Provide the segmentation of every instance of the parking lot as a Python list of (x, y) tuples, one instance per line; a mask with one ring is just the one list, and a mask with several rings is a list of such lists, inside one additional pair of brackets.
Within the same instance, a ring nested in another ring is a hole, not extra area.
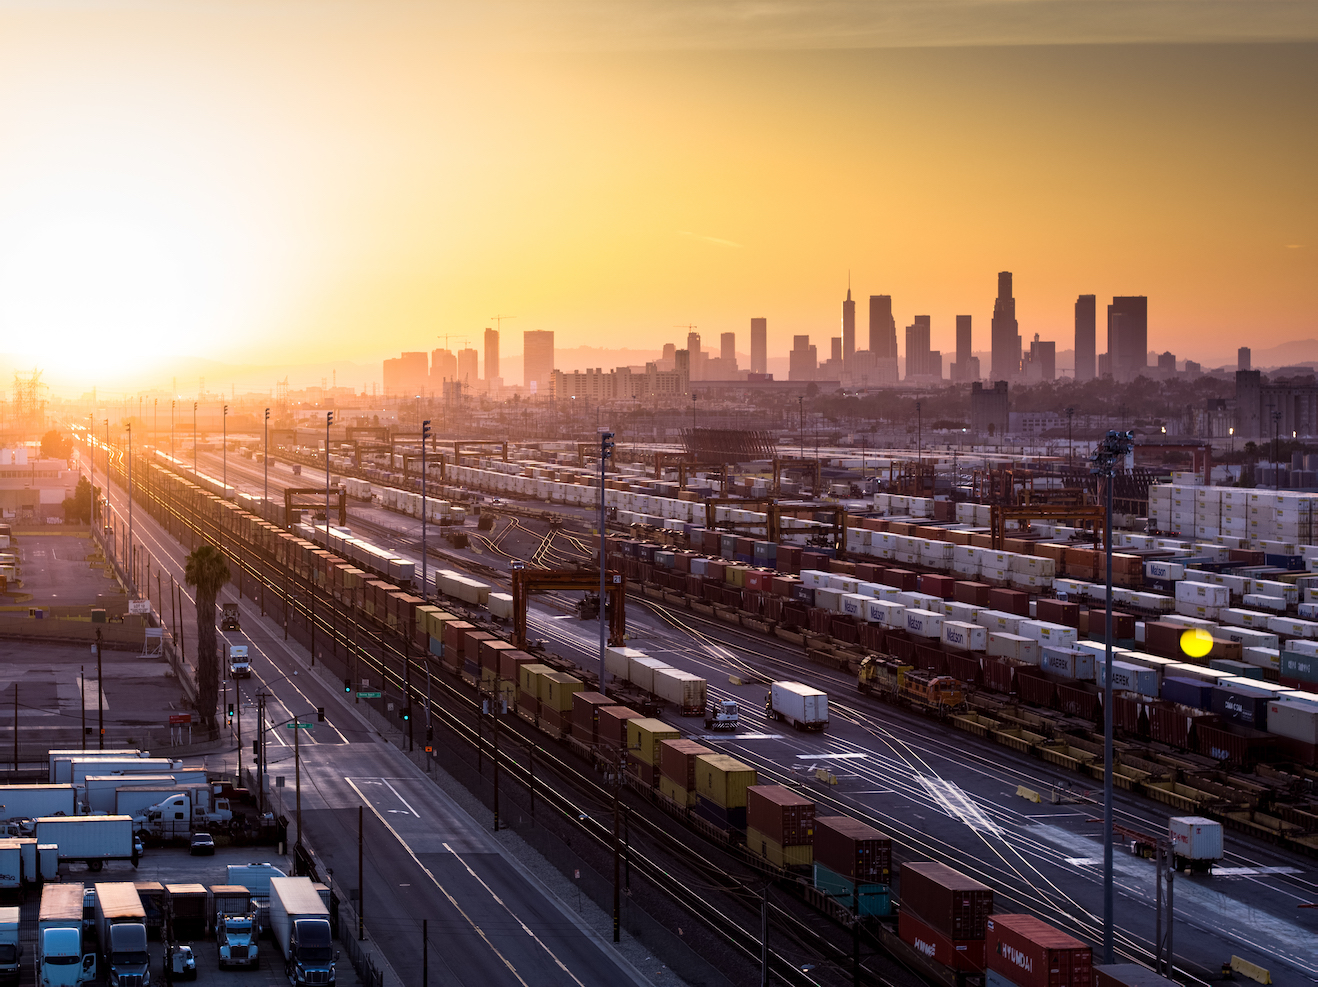
[[(227, 883), (226, 868), (229, 864), (269, 863), (285, 871), (289, 871), (289, 860), (260, 849), (219, 848), (213, 856), (191, 856), (186, 849), (147, 850), (136, 869), (126, 862), (107, 863), (100, 873), (91, 873), (81, 865), (61, 868), (61, 880), (85, 883), (128, 881), (154, 881), (163, 884), (195, 883), (210, 886)], [(213, 938), (202, 941), (182, 941), (192, 947), (196, 959), (197, 982), (227, 987), (271, 987), (289, 982), (284, 975), (282, 957), (276, 944), (267, 934), (259, 942), (260, 961), (258, 969), (219, 969), (216, 943)], [(35, 987), (36, 934), (41, 892), (39, 887), (30, 887), (22, 903), (21, 939), (23, 947), (20, 986)], [(151, 973), (153, 984), (164, 984), (164, 945), (153, 931), (149, 947), (152, 959)], [(344, 954), (338, 962), (338, 984), (350, 987), (362, 983)], [(104, 971), (97, 962), (100, 982), (104, 982)]]

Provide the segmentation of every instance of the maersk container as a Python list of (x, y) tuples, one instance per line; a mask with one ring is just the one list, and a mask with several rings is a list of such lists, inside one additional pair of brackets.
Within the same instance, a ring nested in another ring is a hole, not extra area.
[(987, 629), (974, 623), (956, 620), (943, 620), (942, 641), (945, 646), (962, 651), (975, 652), (986, 652), (988, 634)]
[(1040, 667), (1046, 673), (1065, 678), (1089, 682), (1094, 681), (1094, 657), (1091, 652), (1072, 648), (1062, 648), (1045, 645), (1041, 650)]
[(1169, 824), (1169, 834), (1175, 856), (1185, 860), (1210, 862), (1222, 859), (1224, 855), (1223, 827), (1219, 822), (1198, 816), (1170, 817)]
[(1217, 713), (1227, 719), (1260, 730), (1266, 730), (1268, 704), (1273, 698), (1273, 693), (1247, 686), (1233, 685), (1228, 687), (1218, 686), (1214, 687), (1212, 696), (1211, 711)]
[[(1158, 685), (1158, 672), (1151, 668), (1113, 659), (1112, 685), (1114, 690), (1135, 692), (1150, 698), (1157, 698), (1159, 694)], [(1105, 660), (1095, 664), (1095, 682), (1101, 688), (1105, 688), (1107, 680), (1106, 673), (1107, 666)]]
[(940, 614), (925, 610), (909, 608), (906, 611), (906, 628), (909, 633), (919, 637), (934, 639), (941, 638), (944, 617)]

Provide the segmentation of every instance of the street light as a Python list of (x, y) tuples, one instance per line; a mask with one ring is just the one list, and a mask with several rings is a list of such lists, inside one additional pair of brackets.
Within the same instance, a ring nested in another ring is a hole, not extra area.
[(601, 694), (606, 694), (605, 683), (606, 679), (605, 658), (607, 643), (606, 533), (605, 520), (606, 515), (605, 502), (606, 467), (608, 459), (613, 456), (615, 433), (601, 429), (600, 440), (599, 529), (600, 577), (599, 588), (599, 681)]
[(1119, 463), (1133, 450), (1134, 432), (1111, 430), (1091, 458), (1091, 474), (1105, 479), (1105, 545), (1106, 567), (1104, 711), (1104, 938), (1103, 947), (1104, 963), (1113, 963), (1114, 929), (1113, 840), (1114, 815), (1113, 796), (1113, 759), (1114, 755), (1112, 694), (1113, 658), (1112, 617), (1112, 529), (1114, 477)]
[(268, 471), (269, 461), (268, 438), (270, 410), (267, 406), (264, 411), (264, 474), (263, 497), (263, 513), (268, 517), (269, 513), (268, 502)]
[(194, 482), (197, 478), (198, 469), (197, 452), (197, 416), (198, 402), (194, 401), (193, 406), (194, 456)]
[(223, 463), (222, 484), (224, 492), (224, 499), (228, 499), (227, 490), (227, 416), (229, 408), (227, 403), (223, 405), (222, 416), (222, 461)]
[(421, 565), (421, 587), (423, 600), (428, 600), (427, 545), (427, 516), (428, 512), (427, 495), (427, 480), (426, 443), (431, 431), (431, 420), (424, 420), (421, 424)]

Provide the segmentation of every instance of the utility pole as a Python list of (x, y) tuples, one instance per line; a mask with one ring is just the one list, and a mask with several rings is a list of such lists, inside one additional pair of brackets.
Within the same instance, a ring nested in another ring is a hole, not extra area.
[(359, 805), (358, 830), (358, 892), (357, 907), (358, 929), (358, 941), (364, 940), (364, 877), (363, 858), (364, 836), (364, 806)]
[(428, 601), (427, 544), (427, 517), (428, 513), (427, 488), (426, 444), (431, 432), (431, 420), (423, 420), (421, 431), (421, 588), (423, 601)]
[[(328, 411), (326, 421), (325, 467), (326, 473), (326, 540), (325, 546), (328, 551), (330, 547), (330, 428), (333, 423), (334, 415), (333, 411)], [(327, 586), (331, 607), (330, 635), (331, 651), (331, 657), (335, 657), (336, 651), (335, 645), (337, 630), (337, 602), (332, 586)], [(326, 572), (327, 580), (331, 578), (329, 568)], [(311, 663), (314, 664), (314, 650)]]
[(128, 477), (127, 482), (128, 504), (128, 543), (126, 555), (126, 563), (128, 567), (129, 587), (130, 591), (135, 591), (136, 586), (135, 569), (133, 562), (133, 541), (132, 537), (133, 525), (132, 454), (132, 422), (130, 421), (127, 428), (128, 441)]
[(265, 723), (265, 693), (261, 691), (258, 695), (258, 727), (257, 738), (254, 744), (254, 753), (256, 760), (256, 765), (259, 813), (264, 816), (265, 806)]
[(599, 570), (600, 576), (599, 587), (599, 682), (601, 694), (607, 694), (605, 688), (606, 677), (605, 660), (607, 645), (607, 597), (606, 574), (607, 566), (606, 543), (606, 472), (608, 459), (612, 457), (614, 448), (614, 432), (600, 429), (599, 533)]
[(626, 757), (626, 749), (619, 750), (619, 758), (614, 781), (614, 802), (612, 842), (613, 860), (613, 943), (620, 943), (620, 921), (621, 899), (620, 872), (620, 850), (619, 827), (621, 811), (621, 798), (622, 778)]
[(80, 665), (80, 694), (81, 716), (82, 738), (82, 748), (85, 753), (87, 748), (86, 741), (86, 715), (85, 692), (85, 665)]
[(104, 750), (105, 736), (103, 718), (102, 658), (102, 633), (101, 628), (97, 627), (96, 634), (97, 679), (98, 703), (98, 721), (99, 749)]

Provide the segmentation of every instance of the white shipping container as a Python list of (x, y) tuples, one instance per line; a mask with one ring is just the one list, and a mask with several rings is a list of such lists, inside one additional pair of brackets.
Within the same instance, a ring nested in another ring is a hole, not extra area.
[(815, 606), (837, 613), (842, 613), (842, 603), (843, 591), (837, 589), (821, 588), (815, 590)]
[[(1243, 647), (1279, 648), (1279, 638), (1275, 633), (1265, 630), (1243, 627), (1224, 626), (1214, 631), (1214, 635), (1231, 641), (1240, 642)], [(1314, 644), (1318, 648), (1318, 641)]]
[(1260, 611), (1265, 611), (1276, 614), (1284, 614), (1288, 608), (1285, 599), (1264, 594), (1245, 594), (1242, 601), (1245, 607)]
[(1069, 679), (1093, 682), (1094, 677), (1094, 657), (1092, 653), (1072, 648), (1062, 648), (1049, 646), (1042, 649), (1040, 663), (1041, 669), (1048, 673)]
[[(1266, 669), (1280, 670), (1280, 650), (1276, 648), (1257, 647), (1245, 646), (1242, 650), (1242, 661)], [(1288, 643), (1288, 648), (1295, 644), (1304, 642), (1293, 641)]]
[(925, 638), (941, 638), (944, 618), (940, 613), (914, 608), (907, 608), (905, 613), (906, 621), (906, 628), (909, 633)]
[(1298, 637), (1312, 639), (1318, 639), (1318, 623), (1310, 621), (1280, 616), (1273, 616), (1269, 621), (1269, 628), (1279, 635), (1290, 637)]
[(1186, 817), (1172, 817), (1169, 821), (1169, 832), (1175, 855), (1183, 859), (1216, 861), (1224, 857), (1223, 829), (1220, 823), (1203, 817), (1188, 816)]
[(842, 614), (862, 619), (867, 619), (868, 603), (873, 602), (873, 598), (857, 593), (844, 593), (840, 599)]
[[(1112, 665), (1113, 669), (1112, 680), (1114, 690), (1123, 691), (1131, 691), (1150, 698), (1156, 698), (1158, 694), (1158, 673), (1152, 668), (1126, 661), (1113, 660)], [(1101, 687), (1106, 687), (1106, 662), (1097, 662), (1095, 666), (1095, 682)]]
[(1078, 631), (1074, 628), (1046, 621), (1030, 620), (1020, 621), (1018, 633), (1022, 636), (1037, 640), (1042, 645), (1064, 648), (1073, 647), (1077, 640)]
[(1179, 580), (1185, 578), (1186, 572), (1184, 564), (1158, 560), (1153, 560), (1145, 563), (1145, 577), (1163, 580)]
[(990, 630), (988, 633), (986, 649), (988, 655), (995, 657), (1010, 657), (1037, 665), (1040, 661), (1041, 651), (1037, 641), (1018, 635)]
[(1187, 579), (1177, 583), (1175, 590), (1175, 598), (1178, 603), (1191, 603), (1207, 607), (1228, 607), (1230, 602), (1229, 591), (1225, 586), (1209, 583), (1192, 581)]
[(995, 610), (984, 610), (979, 613), (976, 620), (990, 631), (1015, 635), (1019, 635), (1022, 622), (1028, 619), (1017, 615)]
[(944, 620), (942, 631), (942, 643), (948, 647), (963, 651), (980, 652), (986, 651), (988, 630), (983, 627), (971, 622), (952, 620)]

